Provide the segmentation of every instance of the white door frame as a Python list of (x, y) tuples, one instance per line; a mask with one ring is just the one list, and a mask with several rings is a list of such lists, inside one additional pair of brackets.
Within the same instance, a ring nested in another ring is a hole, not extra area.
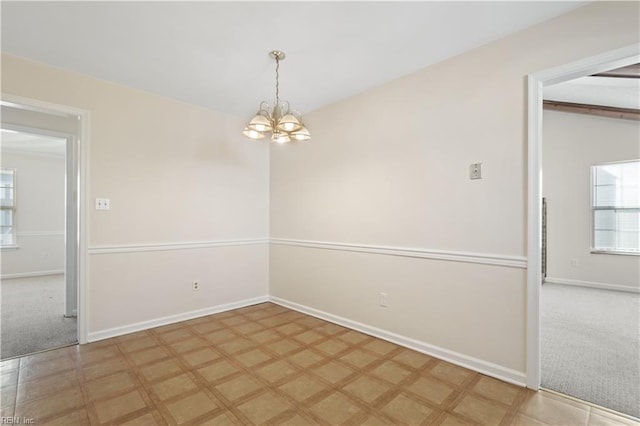
[(65, 248), (66, 252), (65, 261), (65, 317), (78, 317), (78, 245), (78, 220), (79, 206), (78, 187), (79, 183), (78, 164), (78, 152), (79, 146), (78, 141), (79, 137), (77, 133), (66, 138), (66, 151), (65, 208), (66, 212), (65, 225)]
[(640, 62), (640, 44), (635, 44), (558, 67), (528, 75), (528, 192), (527, 235), (527, 342), (526, 383), (528, 388), (535, 390), (540, 389), (541, 373), (540, 330), (540, 290), (542, 281), (541, 264), (541, 243), (542, 231), (541, 227), (542, 189), (542, 128), (543, 106), (543, 88), (557, 83)]
[(57, 115), (74, 116), (78, 117), (78, 131), (76, 143), (77, 153), (75, 168), (77, 187), (77, 212), (77, 231), (76, 246), (77, 260), (74, 271), (77, 278), (77, 288), (78, 342), (83, 344), (88, 342), (89, 322), (89, 287), (87, 279), (88, 275), (88, 219), (89, 201), (88, 197), (89, 135), (90, 111), (67, 106), (4, 93), (2, 93), (1, 98), (3, 104), (12, 105), (37, 111)]

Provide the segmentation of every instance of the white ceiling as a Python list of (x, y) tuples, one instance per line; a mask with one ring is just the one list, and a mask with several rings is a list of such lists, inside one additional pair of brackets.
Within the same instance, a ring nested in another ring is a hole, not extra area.
[(281, 65), (281, 98), (289, 100), (294, 108), (304, 113), (353, 95), (584, 5), (584, 1), (483, 2), (235, 2), (19, 2), (1, 1), (2, 50), (12, 54), (221, 111), (243, 116), (252, 116), (261, 100), (272, 100), (274, 96), (274, 61), (267, 55), (271, 49), (285, 50), (287, 58)]
[(544, 99), (549, 100), (592, 105), (599, 105), (623, 108), (640, 109), (640, 79), (636, 78), (621, 78), (588, 76), (572, 80), (544, 88)]
[(66, 139), (46, 136), (18, 131), (9, 130), (1, 128), (0, 148), (3, 153), (10, 152), (25, 154), (51, 156), (64, 158), (66, 149)]

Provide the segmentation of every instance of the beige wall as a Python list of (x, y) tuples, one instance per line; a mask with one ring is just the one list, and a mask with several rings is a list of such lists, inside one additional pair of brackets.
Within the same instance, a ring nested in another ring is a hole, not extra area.
[[(639, 42), (639, 4), (602, 2), (585, 6), (570, 13), (319, 110), (304, 117), (314, 136), (311, 143), (288, 147), (274, 146), (271, 153), (271, 237), (278, 239), (296, 239), (303, 246), (310, 241), (386, 246), (453, 252), (461, 261), (468, 252), (480, 258), (487, 254), (526, 257), (526, 113), (526, 75)], [(493, 373), (524, 381), (526, 354), (526, 278), (524, 269), (476, 264), (454, 260), (414, 259), (406, 249), (400, 257), (374, 253), (351, 253), (332, 245), (332, 251), (292, 245), (271, 247), (271, 295), (351, 320), (377, 327), (472, 359), (475, 366), (493, 367)], [(483, 166), (483, 180), (468, 180), (468, 166), (479, 161)], [(388, 292), (389, 307), (378, 307), (378, 292)]]
[[(523, 382), (525, 359), (525, 270), (522, 265), (525, 254), (526, 198), (526, 74), (638, 42), (638, 3), (606, 3), (591, 4), (567, 15), (454, 58), (305, 116), (315, 138), (308, 144), (273, 146), (243, 140), (239, 133), (244, 120), (6, 55), (2, 58), (3, 92), (90, 110), (91, 114), (89, 176), (90, 206), (96, 197), (111, 199), (112, 211), (89, 211), (89, 246), (90, 332), (101, 335), (157, 320), (270, 294), (274, 296), (391, 333), (471, 361), (471, 365)], [(372, 245), (359, 253), (285, 245), (249, 245), (177, 250), (174, 243), (267, 237), (281, 238)], [(373, 254), (378, 246), (417, 248), (428, 260), (402, 249), (400, 255)], [(468, 180), (468, 165), (483, 162), (484, 180)], [(169, 244), (164, 251), (140, 251), (131, 246)], [(389, 307), (378, 308), (378, 292), (389, 293)], [(203, 283), (197, 298), (189, 286), (195, 278)]]
[(1, 257), (1, 272), (3, 278), (25, 276), (42, 273), (61, 273), (64, 269), (65, 249), (64, 245), (65, 209), (64, 203), (65, 195), (65, 158), (40, 155), (7, 152), (2, 150), (2, 168), (16, 169), (16, 198), (17, 202), (15, 216), (18, 249), (3, 249)]
[[(158, 319), (266, 295), (268, 291), (268, 245), (262, 244), (177, 250), (182, 243), (268, 238), (268, 146), (244, 139), (240, 133), (244, 122), (238, 118), (4, 54), (2, 60), (2, 92), (90, 111), (90, 127), (88, 177), (89, 199), (85, 200), (88, 208), (89, 255), (88, 259), (89, 333), (98, 335), (108, 329), (125, 331), (132, 321), (151, 324)], [(96, 211), (93, 206), (95, 198), (110, 198), (111, 211)], [(165, 251), (131, 251), (131, 246), (152, 245)], [(202, 288), (195, 295), (191, 288), (192, 280), (199, 280)], [(95, 249), (107, 246), (114, 250), (96, 255)]]
[(547, 198), (548, 236), (548, 281), (569, 284), (584, 284), (615, 288), (640, 289), (640, 257), (605, 254), (591, 254), (590, 249), (591, 228), (590, 167), (595, 164), (636, 159), (640, 158), (640, 122), (545, 110), (543, 120), (543, 194)]

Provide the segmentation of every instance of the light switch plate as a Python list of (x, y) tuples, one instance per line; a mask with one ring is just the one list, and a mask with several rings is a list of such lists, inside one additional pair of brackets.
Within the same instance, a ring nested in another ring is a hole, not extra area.
[(96, 210), (110, 210), (110, 199), (102, 198), (96, 198), (95, 202), (95, 206)]
[(469, 175), (470, 179), (482, 179), (482, 172), (481, 167), (482, 163), (475, 163), (470, 165), (469, 170)]

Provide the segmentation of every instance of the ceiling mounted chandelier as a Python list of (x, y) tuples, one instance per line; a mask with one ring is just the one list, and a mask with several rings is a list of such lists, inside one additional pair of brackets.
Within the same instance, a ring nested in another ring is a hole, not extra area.
[(298, 112), (290, 109), (288, 101), (279, 100), (279, 67), (280, 61), (285, 59), (286, 55), (281, 51), (275, 50), (270, 52), (270, 56), (276, 60), (276, 81), (275, 90), (276, 96), (273, 108), (266, 102), (262, 101), (258, 112), (251, 120), (242, 133), (246, 136), (252, 139), (262, 139), (269, 135), (272, 142), (281, 143), (286, 143), (292, 141), (305, 141), (310, 140), (311, 136), (309, 131), (302, 122), (302, 118)]

